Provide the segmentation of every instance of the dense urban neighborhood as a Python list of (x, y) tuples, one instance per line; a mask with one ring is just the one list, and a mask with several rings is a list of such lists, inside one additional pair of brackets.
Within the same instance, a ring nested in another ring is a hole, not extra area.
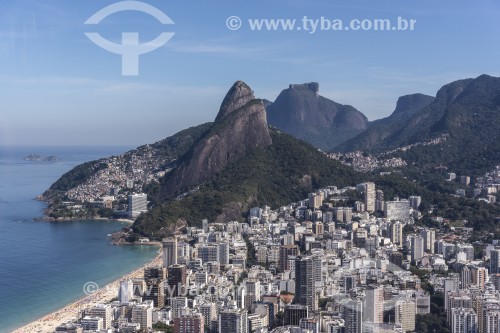
[[(380, 332), (492, 332), (491, 327), (498, 326), (500, 315), (500, 247), (497, 239), (488, 244), (471, 241), (472, 229), (455, 226), (436, 215), (431, 228), (421, 224), (421, 198), (418, 193), (407, 198), (385, 198), (374, 182), (365, 182), (353, 187), (338, 188), (330, 186), (311, 193), (303, 200), (272, 210), (268, 206), (250, 208), (246, 222), (213, 223), (203, 219), (201, 228), (186, 227), (162, 241), (162, 265), (146, 267), (141, 278), (122, 280), (112, 302), (92, 306), (79, 312), (79, 317), (56, 328), (56, 332), (226, 332), (245, 333), (256, 332), (343, 333)], [(145, 210), (146, 195), (133, 195), (129, 202)], [(139, 242), (150, 241), (142, 237)]]

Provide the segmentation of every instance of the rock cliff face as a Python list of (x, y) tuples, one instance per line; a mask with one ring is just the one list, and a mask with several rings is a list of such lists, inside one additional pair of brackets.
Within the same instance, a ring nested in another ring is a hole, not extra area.
[(388, 117), (376, 120), (370, 123), (369, 128), (355, 137), (336, 147), (335, 150), (344, 151), (369, 150), (376, 145), (381, 145), (385, 144), (389, 145), (393, 137), (397, 135), (412, 117), (416, 117), (421, 110), (431, 104), (435, 99), (434, 97), (422, 94), (412, 94), (399, 97), (396, 107), (393, 113)]
[(248, 85), (247, 85), (242, 81), (235, 82), (226, 95), (222, 103), (218, 114), (216, 118), (216, 122), (232, 112), (242, 107), (249, 102), (255, 98), (253, 92)]
[(238, 81), (231, 88), (224, 99), (213, 126), (196, 142), (192, 148), (183, 158), (179, 166), (165, 179), (164, 194), (168, 196), (181, 193), (195, 187), (224, 169), (226, 165), (239, 159), (255, 149), (264, 148), (272, 144), (271, 137), (269, 133), (264, 105), (262, 101), (255, 99), (253, 92), (244, 82)]
[[(437, 93), (435, 98), (413, 98), (414, 104), (410, 103), (406, 105), (407, 109), (417, 109), (424, 105), (421, 109), (410, 113), (410, 117), (404, 118), (397, 118), (401, 115), (407, 114), (409, 110), (393, 114), (386, 119), (387, 126), (375, 126), (375, 122), (371, 125), (370, 129), (342, 145), (343, 150), (365, 150), (375, 153), (391, 150), (437, 139), (437, 143), (430, 145), (420, 145), (392, 156), (401, 157), (419, 173), (426, 168), (432, 170), (435, 166), (444, 165), (458, 174), (481, 175), (491, 170), (500, 163), (500, 97), (500, 78), (482, 75), (474, 79), (459, 80), (443, 86)], [(404, 103), (398, 103), (398, 107)]]
[(283, 90), (277, 98), (276, 101), (267, 107), (268, 117), (270, 125), (298, 138), (308, 142), (318, 148), (328, 151), (339, 144), (355, 136), (366, 129), (368, 125), (368, 121), (366, 117), (352, 106), (340, 104), (325, 98), (319, 95), (319, 84), (314, 82), (303, 84), (291, 84), (288, 89)]
[(408, 116), (411, 116), (433, 102), (435, 98), (424, 94), (416, 93), (417, 94), (412, 94), (399, 97), (396, 107), (392, 115), (404, 114)]

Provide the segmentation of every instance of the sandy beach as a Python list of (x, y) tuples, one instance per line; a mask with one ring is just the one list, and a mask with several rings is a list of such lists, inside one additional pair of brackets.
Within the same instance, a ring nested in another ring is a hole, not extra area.
[(162, 263), (161, 249), (160, 253), (151, 261), (142, 267), (137, 269), (98, 289), (93, 293), (39, 319), (13, 331), (13, 333), (33, 333), (37, 332), (42, 333), (50, 333), (54, 332), (56, 327), (63, 323), (71, 321), (79, 317), (80, 312), (101, 303), (107, 303), (117, 297), (121, 280), (125, 280), (135, 278), (139, 278), (143, 277), (143, 271), (145, 267), (156, 266)]

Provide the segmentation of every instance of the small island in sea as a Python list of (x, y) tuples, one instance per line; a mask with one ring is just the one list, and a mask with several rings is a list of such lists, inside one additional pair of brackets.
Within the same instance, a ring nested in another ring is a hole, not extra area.
[(29, 155), (24, 157), (23, 160), (27, 161), (40, 162), (56, 162), (60, 161), (60, 158), (56, 156), (46, 156), (35, 154), (31, 154)]

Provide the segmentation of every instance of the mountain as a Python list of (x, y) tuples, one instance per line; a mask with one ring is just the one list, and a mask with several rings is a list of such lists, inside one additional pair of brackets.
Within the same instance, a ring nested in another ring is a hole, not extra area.
[(397, 102), (396, 108), (391, 116), (398, 116), (403, 115), (408, 118), (409, 118), (422, 109), (432, 103), (435, 99), (435, 97), (423, 94), (417, 93), (416, 94), (406, 95), (399, 98)]
[[(367, 146), (370, 150), (384, 152), (384, 156), (399, 156), (408, 162), (408, 167), (424, 177), (409, 177), (405, 170), (388, 176), (362, 175), (330, 158), (311, 145), (267, 125), (263, 101), (256, 99), (249, 87), (241, 81), (236, 82), (225, 97), (215, 121), (187, 129), (156, 143), (139, 147), (124, 154), (82, 164), (65, 174), (45, 192), (42, 199), (49, 201), (49, 212), (53, 218), (89, 218), (114, 214), (96, 206), (107, 202), (101, 197), (109, 195), (110, 189), (120, 188), (112, 207), (119, 210), (126, 209), (127, 194), (143, 191), (147, 193), (152, 209), (139, 217), (133, 226), (135, 232), (158, 239), (168, 234), (179, 225), (198, 225), (203, 218), (221, 222), (244, 219), (249, 207), (268, 205), (274, 208), (305, 198), (308, 193), (321, 186), (334, 185), (340, 186), (353, 185), (370, 178), (390, 197), (420, 194), (427, 205), (435, 205), (443, 217), (455, 219), (462, 218), (469, 220), (472, 226), (491, 226), (491, 217), (498, 216), (498, 210), (485, 214), (489, 206), (470, 199), (452, 197), (448, 187), (425, 176), (437, 166), (447, 166), (450, 171), (474, 176), (500, 163), (499, 127), (500, 121), (500, 79), (484, 75), (474, 79), (461, 80), (449, 84), (440, 89), (435, 98), (418, 94), (401, 97), (392, 115), (371, 125), (369, 130), (377, 135), (388, 127), (391, 132), (390, 140), (368, 142)], [(318, 87), (313, 84), (289, 89), (309, 90), (298, 95), (317, 95)], [(449, 207), (461, 207), (461, 216), (451, 215)], [(384, 151), (391, 146), (393, 151)]]
[[(214, 122), (190, 128), (152, 145), (145, 145), (124, 154), (85, 163), (74, 168), (64, 175), (45, 192), (42, 198), (49, 202), (48, 212), (52, 218), (88, 218), (110, 212), (97, 208), (92, 204), (82, 206), (82, 211), (76, 213), (64, 202), (91, 203), (101, 202), (115, 188), (121, 189), (115, 199), (120, 210), (125, 208), (127, 194), (143, 191), (147, 193), (153, 209), (139, 218), (134, 227), (139, 233), (152, 235), (180, 220), (193, 224), (199, 223), (203, 217), (220, 221), (241, 220), (245, 211), (252, 205), (270, 205), (274, 207), (303, 199), (310, 192), (320, 186), (332, 184), (342, 186), (360, 181), (359, 174), (331, 159), (310, 145), (275, 129), (270, 129), (267, 124), (264, 103), (255, 97), (252, 91), (245, 83), (238, 81), (231, 88), (224, 99)], [(129, 188), (129, 180), (133, 180), (133, 187)]]
[[(443, 165), (460, 174), (478, 175), (489, 170), (500, 163), (500, 147), (499, 143), (500, 125), (500, 78), (493, 77), (486, 75), (482, 75), (474, 79), (466, 79), (453, 82), (444, 86), (437, 92), (436, 97), (430, 104), (415, 112), (407, 119), (402, 119), (400, 123), (389, 128), (381, 126), (373, 127), (342, 145), (343, 150), (362, 149), (372, 152), (381, 152), (392, 149), (396, 149), (393, 154), (401, 157), (411, 164), (418, 168), (426, 168)], [(396, 148), (412, 145), (411, 149), (398, 149)], [(417, 144), (423, 142), (430, 142), (433, 144)]]
[(305, 84), (291, 84), (288, 89), (283, 90), (273, 103), (267, 107), (268, 120), (269, 124), (295, 137), (303, 140), (325, 151), (329, 151), (341, 143), (355, 136), (365, 130), (368, 126), (368, 120), (364, 115), (353, 107), (348, 105), (343, 105), (330, 100), (319, 95), (319, 83), (307, 83)]
[(276, 207), (303, 199), (310, 192), (320, 186), (335, 184), (341, 186), (355, 183), (360, 179), (358, 174), (351, 169), (331, 159), (310, 145), (277, 130), (268, 128), (263, 102), (255, 98), (252, 91), (245, 83), (239, 81), (234, 84), (225, 97), (218, 114), (211, 128), (204, 133), (184, 156), (179, 159), (178, 166), (163, 178), (156, 187), (151, 187), (148, 192), (155, 206), (153, 210), (140, 216), (134, 225), (135, 231), (141, 234), (158, 237), (169, 233), (172, 226), (176, 226), (178, 221), (186, 222), (190, 225), (198, 225), (205, 218), (221, 222), (242, 219), (246, 210), (255, 205), (268, 205)]
[(336, 161), (332, 160), (312, 146), (275, 129), (269, 129), (273, 144), (253, 150), (240, 158), (228, 164), (223, 170), (200, 185), (198, 189), (179, 199), (169, 198), (149, 212), (140, 216), (134, 225), (134, 230), (138, 233), (159, 238), (169, 233), (169, 227), (176, 225), (178, 221), (186, 221), (188, 225), (199, 225), (202, 219), (207, 218), (212, 221), (222, 222), (242, 219), (250, 207), (268, 205), (274, 208), (304, 199), (308, 193), (321, 186), (333, 185), (342, 186), (353, 185), (363, 180), (358, 173)]
[(370, 123), (368, 129), (335, 148), (335, 150), (342, 151), (355, 151), (359, 150), (364, 151), (369, 150), (376, 145), (387, 147), (391, 147), (391, 143), (403, 128), (406, 123), (421, 110), (432, 103), (435, 99), (434, 97), (422, 94), (413, 94), (400, 97), (397, 102), (396, 108), (392, 114), (385, 118), (376, 120)]
[(231, 88), (225, 97), (213, 125), (191, 148), (185, 156), (181, 159), (178, 167), (168, 174), (163, 183), (161, 194), (165, 197), (186, 191), (208, 179), (224, 169), (226, 165), (241, 158), (253, 150), (270, 146), (272, 142), (268, 129), (264, 105), (262, 101), (256, 99), (251, 89), (243, 81), (238, 81)]
[[(82, 202), (91, 199), (96, 199), (103, 195), (108, 195), (111, 187), (126, 188), (126, 180), (132, 180), (135, 184), (141, 186), (137, 190), (141, 191), (143, 185), (148, 185), (150, 181), (158, 180), (162, 172), (175, 167), (177, 159), (185, 154), (200, 137), (211, 127), (213, 123), (207, 123), (183, 130), (165, 139), (150, 145), (144, 145), (118, 156), (114, 156), (84, 163), (73, 168), (62, 176), (42, 195), (42, 199), (49, 201), (60, 199), (68, 199)], [(149, 180), (144, 182), (144, 174)], [(133, 171), (141, 169), (140, 173)]]

